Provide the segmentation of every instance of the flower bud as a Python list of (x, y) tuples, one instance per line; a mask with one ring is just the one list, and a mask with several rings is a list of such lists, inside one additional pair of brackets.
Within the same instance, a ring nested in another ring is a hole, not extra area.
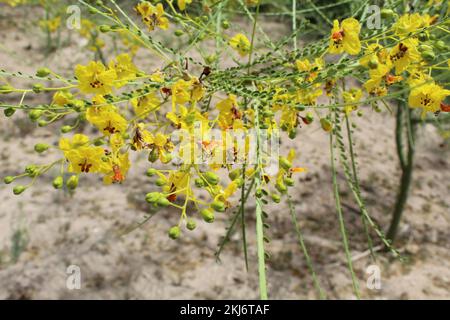
[(225, 20), (223, 20), (222, 23), (222, 28), (226, 30), (229, 29), (230, 25), (229, 21)]
[(205, 181), (203, 179), (197, 178), (194, 182), (197, 188), (201, 188), (205, 187)]
[(219, 182), (219, 178), (215, 173), (211, 172), (206, 172), (204, 175), (205, 180), (210, 184), (213, 185), (217, 185)]
[(272, 200), (276, 203), (280, 203), (281, 201), (281, 196), (279, 194), (273, 193), (271, 196)]
[(11, 117), (13, 114), (14, 116), (14, 114), (16, 110), (15, 108), (10, 108), (12, 107), (4, 109), (4, 115), (7, 117)]
[(67, 188), (70, 190), (74, 190), (76, 189), (78, 185), (79, 179), (77, 175), (72, 175), (68, 180), (66, 183)]
[(41, 116), (43, 112), (44, 111), (40, 110), (37, 109), (35, 110), (30, 111), (28, 115), (30, 120), (34, 122), (38, 120)]
[(154, 176), (157, 172), (157, 170), (153, 168), (149, 168), (146, 172), (146, 174), (149, 178), (150, 177)]
[(72, 129), (72, 126), (66, 125), (62, 127), (61, 126), (60, 132), (64, 134), (69, 132), (72, 131), (73, 127)]
[(6, 176), (4, 179), (4, 183), (7, 184), (13, 183), (12, 182), (16, 179), (12, 176)]
[(200, 211), (200, 213), (202, 217), (205, 222), (210, 223), (214, 222), (215, 219), (214, 214), (210, 209), (204, 209)]
[(286, 185), (282, 182), (277, 182), (275, 186), (275, 187), (280, 193), (284, 193), (288, 190), (287, 189)]
[(156, 204), (161, 207), (168, 207), (170, 205), (170, 201), (164, 196), (161, 196), (161, 197), (157, 199)]
[(296, 138), (297, 132), (296, 128), (294, 128), (290, 130), (288, 134), (289, 138), (293, 140), (294, 139)]
[(261, 198), (263, 195), (263, 193), (261, 189), (257, 189), (255, 193), (255, 195), (257, 198)]
[(146, 201), (149, 203), (155, 203), (159, 200), (158, 199), (162, 197), (162, 194), (158, 192), (151, 192), (146, 195)]
[(38, 153), (42, 153), (49, 149), (50, 146), (47, 144), (41, 143), (39, 143), (34, 146), (34, 150)]
[(36, 75), (37, 77), (41, 77), (42, 78), (47, 76), (51, 73), (50, 69), (46, 68), (41, 68), (37, 70)]
[(40, 93), (44, 88), (44, 86), (42, 84), (38, 83), (39, 84), (34, 84), (32, 88), (33, 92), (38, 93)]
[(237, 187), (240, 188), (241, 188), (244, 183), (244, 180), (240, 177), (235, 180), (233, 181), (235, 182)]
[(158, 178), (155, 182), (156, 185), (160, 187), (164, 186), (165, 184), (166, 186), (167, 180), (164, 178)]
[(382, 9), (380, 13), (382, 18), (385, 19), (387, 19), (392, 17), (396, 14), (395, 13), (393, 10), (389, 9)]
[(434, 60), (436, 56), (435, 55), (433, 51), (425, 51), (421, 53), (422, 58), (427, 61), (429, 62)]
[(279, 164), (283, 169), (287, 171), (292, 167), (292, 163), (286, 158), (284, 157), (280, 157), (279, 160)]
[(52, 184), (55, 189), (61, 189), (63, 186), (64, 181), (62, 176), (60, 176), (56, 177), (53, 181)]
[(314, 121), (314, 117), (313, 113), (309, 112), (308, 111), (305, 117), (305, 118), (307, 122), (307, 124), (309, 124), (313, 122)]
[(286, 186), (291, 187), (294, 185), (294, 179), (293, 179), (289, 177), (285, 177), (284, 180), (284, 184), (285, 182)]
[(422, 42), (429, 40), (429, 34), (426, 32), (421, 32), (418, 36), (419, 40)]
[(175, 226), (171, 228), (170, 229), (168, 233), (169, 237), (174, 240), (178, 239), (180, 237), (181, 233), (181, 231), (179, 227), (177, 226)]
[(211, 208), (218, 212), (224, 212), (226, 208), (225, 209), (225, 205), (222, 201), (216, 200), (211, 203)]
[(184, 34), (183, 30), (179, 29), (177, 29), (177, 31), (176, 29), (174, 33), (175, 35), (175, 36), (179, 37), (183, 35)]
[(25, 168), (25, 173), (27, 173), (29, 177), (35, 177), (37, 175), (38, 171), (36, 166), (34, 165), (27, 165)]
[(377, 58), (373, 57), (373, 58), (369, 60), (368, 67), (371, 69), (376, 69), (378, 66), (379, 65), (378, 60)]
[(15, 195), (19, 195), (25, 191), (26, 189), (26, 187), (21, 185), (17, 185), (19, 186), (15, 186), (13, 189), (14, 196)]
[(196, 227), (196, 222), (193, 220), (188, 220), (186, 224), (187, 229), (191, 231), (195, 229)]
[(324, 118), (323, 117), (320, 121), (321, 126), (324, 131), (329, 132), (331, 131), (333, 126), (332, 125), (332, 124), (328, 119)]
[(108, 25), (101, 25), (99, 28), (100, 32), (105, 33), (109, 32), (111, 29), (112, 28)]
[(234, 181), (242, 175), (241, 171), (240, 169), (236, 169), (232, 171), (229, 174), (229, 178), (233, 181)]
[(435, 42), (435, 48), (441, 51), (447, 50), (447, 46), (444, 41), (440, 40)]
[(149, 154), (148, 161), (152, 163), (156, 162), (159, 158), (159, 153), (158, 149), (155, 148), (154, 150), (153, 148)]
[(5, 94), (7, 94), (13, 92), (14, 88), (9, 85), (1, 85), (0, 88), (0, 93)]

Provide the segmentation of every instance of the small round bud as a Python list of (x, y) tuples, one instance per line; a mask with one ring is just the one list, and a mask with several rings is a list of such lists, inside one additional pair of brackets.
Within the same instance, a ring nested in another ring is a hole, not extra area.
[(60, 130), (62, 134), (63, 133), (64, 134), (69, 132), (73, 130), (72, 126), (66, 125), (64, 126), (62, 126)]
[(210, 223), (214, 222), (215, 218), (213, 211), (212, 211), (209, 209), (204, 209), (200, 211), (200, 213), (202, 217), (205, 222)]
[(16, 179), (12, 176), (6, 176), (4, 179), (4, 183), (7, 184), (13, 183), (12, 182)]
[(41, 143), (39, 143), (34, 146), (34, 150), (38, 153), (42, 153), (49, 149), (50, 146), (47, 144)]
[(225, 205), (222, 201), (216, 200), (211, 203), (211, 208), (218, 212), (224, 212), (226, 208), (225, 209)]
[(212, 55), (208, 55), (205, 59), (205, 62), (208, 64), (214, 64), (212, 63), (216, 62), (217, 58), (217, 55), (213, 54)]
[(421, 32), (418, 36), (419, 40), (422, 42), (429, 40), (429, 34), (426, 32)]
[(99, 28), (100, 32), (105, 33), (109, 32), (110, 30), (111, 32), (111, 27), (108, 25), (101, 25)]
[(0, 93), (5, 94), (6, 94), (10, 93), (14, 91), (14, 88), (9, 85), (1, 85), (0, 88)]
[(232, 171), (229, 174), (229, 178), (233, 181), (234, 181), (238, 178), (241, 177), (242, 174), (240, 169), (236, 169)]
[(440, 40), (435, 42), (435, 48), (438, 50), (442, 51), (447, 50), (447, 46), (444, 41)]
[(288, 136), (289, 138), (293, 140), (294, 139), (295, 139), (297, 135), (297, 131), (296, 128), (293, 128), (293, 129), (289, 131)]
[(280, 157), (279, 160), (279, 165), (284, 169), (287, 171), (292, 167), (292, 163), (286, 158), (284, 157)]
[(199, 178), (196, 178), (194, 182), (196, 187), (199, 188), (204, 188), (205, 186), (206, 185), (204, 180)]
[(222, 23), (222, 28), (226, 30), (230, 28), (230, 24), (229, 21), (225, 20), (223, 20)]
[(79, 179), (77, 175), (73, 175), (67, 180), (66, 185), (69, 190), (74, 190), (76, 189), (78, 185)]
[(56, 177), (53, 181), (52, 184), (55, 189), (61, 189), (63, 187), (64, 181), (62, 176), (60, 176)]
[(170, 229), (168, 233), (169, 237), (174, 240), (178, 239), (180, 237), (181, 233), (181, 231), (179, 227), (177, 226), (175, 226), (171, 228)]
[(14, 196), (15, 195), (19, 195), (23, 193), (26, 189), (26, 187), (21, 185), (17, 185), (19, 186), (15, 186), (13, 189)]
[(330, 132), (331, 131), (333, 127), (331, 122), (327, 119), (326, 118), (322, 118), (321, 120), (320, 118), (320, 123), (323, 130), (327, 132)]
[(38, 93), (40, 93), (44, 88), (44, 86), (42, 84), (38, 83), (39, 84), (34, 84), (32, 88), (33, 92)]
[(11, 117), (13, 114), (14, 116), (14, 114), (16, 110), (15, 108), (10, 108), (12, 107), (4, 109), (4, 115), (7, 117)]
[(263, 193), (261, 189), (257, 189), (255, 193), (255, 195), (257, 198), (261, 198), (263, 195)]
[(175, 36), (179, 37), (183, 35), (184, 33), (184, 31), (180, 29), (176, 29), (178, 30), (175, 30), (174, 35), (175, 33)]
[(146, 201), (149, 203), (155, 203), (159, 200), (158, 199), (162, 197), (161, 193), (157, 192), (151, 192), (146, 195)]
[(377, 58), (373, 57), (373, 58), (369, 60), (368, 65), (369, 68), (372, 69), (376, 69), (378, 66), (379, 65), (378, 60)]
[(382, 9), (380, 13), (382, 18), (385, 19), (387, 19), (392, 17), (396, 14), (395, 13), (393, 10), (389, 9)]
[(287, 189), (286, 185), (282, 182), (277, 182), (275, 186), (275, 187), (280, 193), (284, 193), (288, 190)]
[(149, 178), (150, 177), (154, 176), (157, 172), (157, 170), (153, 168), (149, 168), (146, 172), (146, 174)]
[(162, 196), (156, 201), (156, 204), (161, 207), (168, 207), (170, 204), (170, 202), (166, 197)]
[(154, 150), (153, 148), (149, 154), (149, 157), (148, 158), (149, 162), (153, 163), (157, 161), (159, 158), (159, 154), (158, 149), (155, 148)]
[(210, 184), (213, 185), (217, 185), (219, 183), (219, 179), (218, 175), (212, 172), (206, 172), (204, 175), (205, 180)]
[(272, 200), (276, 203), (280, 203), (281, 201), (281, 196), (278, 194), (275, 193), (271, 195)]
[(51, 70), (47, 68), (41, 68), (37, 70), (36, 75), (37, 77), (41, 77), (42, 78), (48, 76), (51, 72)]
[(167, 180), (164, 178), (158, 178), (155, 182), (156, 185), (160, 187), (161, 187), (167, 184)]
[(96, 146), (100, 146), (105, 145), (106, 142), (102, 139), (97, 139), (94, 141), (94, 145)]
[(286, 185), (286, 186), (290, 187), (294, 186), (294, 179), (287, 177), (285, 179), (284, 177), (284, 182)]
[(30, 120), (34, 122), (38, 120), (41, 116), (43, 112), (42, 110), (36, 110), (38, 109), (30, 111), (28, 115)]
[(434, 60), (436, 57), (433, 51), (425, 51), (421, 53), (422, 58), (427, 61), (429, 62)]
[(305, 117), (306, 120), (308, 124), (312, 123), (314, 121), (314, 117), (313, 113), (309, 112), (308, 111)]
[(188, 220), (186, 224), (186, 228), (191, 231), (195, 229), (196, 227), (196, 223), (195, 221), (190, 219), (191, 220)]

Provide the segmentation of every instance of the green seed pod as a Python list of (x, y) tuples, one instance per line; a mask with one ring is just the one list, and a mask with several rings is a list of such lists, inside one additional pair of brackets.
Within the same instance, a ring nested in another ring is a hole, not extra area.
[(21, 185), (17, 185), (19, 186), (15, 186), (13, 189), (14, 196), (15, 195), (19, 195), (23, 193), (26, 189), (26, 187)]
[(6, 176), (4, 179), (4, 183), (7, 184), (13, 183), (12, 182), (16, 179), (12, 176)]
[(292, 163), (286, 158), (284, 157), (280, 157), (279, 160), (279, 165), (284, 169), (287, 171), (292, 167)]
[(429, 62), (433, 61), (436, 57), (433, 51), (425, 51), (421, 53), (422, 58), (427, 61)]
[(206, 172), (204, 175), (205, 180), (210, 184), (212, 185), (216, 185), (218, 184), (220, 179), (219, 178), (216, 173), (210, 172)]
[(279, 194), (273, 193), (271, 196), (272, 200), (276, 203), (280, 203), (281, 201), (281, 196)]
[(146, 174), (149, 178), (150, 177), (154, 176), (157, 172), (157, 170), (153, 168), (149, 168), (146, 172)]
[(286, 186), (290, 187), (294, 186), (294, 179), (287, 177), (284, 178), (284, 184), (285, 182)]
[(199, 178), (196, 178), (194, 182), (197, 188), (204, 188), (205, 186), (206, 185), (204, 180)]
[(39, 84), (34, 84), (32, 88), (33, 92), (38, 93), (40, 93), (44, 88), (44, 86), (42, 84), (38, 83)]
[(66, 185), (69, 190), (74, 190), (76, 189), (78, 185), (79, 179), (77, 175), (73, 175), (67, 180)]
[(61, 189), (63, 186), (64, 181), (62, 176), (60, 176), (56, 177), (53, 181), (52, 184), (55, 189)]
[(178, 239), (180, 237), (181, 233), (181, 231), (179, 227), (177, 226), (175, 226), (171, 228), (170, 229), (168, 233), (169, 237), (174, 240)]
[(205, 222), (210, 223), (214, 222), (215, 218), (213, 211), (209, 209), (204, 209), (200, 211), (200, 213), (202, 217)]
[(37, 77), (41, 77), (42, 78), (48, 76), (51, 72), (51, 70), (47, 68), (41, 68), (37, 70), (36, 75)]
[(166, 186), (167, 180), (164, 178), (158, 178), (155, 182), (156, 185), (160, 187), (164, 186), (165, 184)]
[(4, 115), (7, 117), (11, 117), (13, 114), (14, 116), (14, 114), (16, 110), (15, 108), (8, 108), (4, 109)]
[(73, 130), (72, 126), (66, 125), (64, 126), (62, 126), (60, 130), (62, 134), (63, 133), (64, 134), (69, 132)]
[(42, 153), (49, 149), (50, 146), (47, 144), (41, 143), (39, 143), (34, 146), (34, 150), (38, 153)]
[(429, 51), (433, 51), (433, 47), (429, 45), (425, 44), (423, 44), (419, 46), (418, 49), (420, 52)]
[(180, 29), (176, 29), (178, 30), (175, 30), (174, 35), (175, 33), (175, 36), (179, 37), (183, 35), (184, 33), (184, 31)]
[(111, 32), (111, 27), (108, 25), (101, 25), (99, 28), (100, 32), (105, 33), (109, 32), (110, 30)]
[(305, 111), (306, 109), (307, 108), (303, 105), (297, 105), (293, 108), (295, 108), (295, 110), (301, 112), (301, 111)]
[(158, 192), (151, 192), (146, 195), (146, 201), (149, 203), (155, 203), (159, 200), (158, 199), (162, 197), (162, 194)]
[(225, 209), (225, 205), (222, 201), (216, 200), (211, 203), (211, 208), (215, 210), (217, 212), (224, 212), (226, 208)]
[(156, 204), (161, 207), (168, 207), (170, 204), (170, 202), (166, 197), (162, 196), (156, 201)]
[(326, 118), (322, 118), (321, 120), (320, 118), (320, 123), (323, 130), (327, 132), (330, 132), (331, 131), (333, 127), (331, 122), (327, 119)]
[(196, 227), (196, 222), (193, 220), (191, 219), (187, 221), (186, 225), (187, 229), (191, 231), (195, 229)]
[(36, 122), (41, 116), (43, 112), (42, 110), (36, 110), (38, 109), (30, 111), (28, 115), (30, 120), (34, 122)]

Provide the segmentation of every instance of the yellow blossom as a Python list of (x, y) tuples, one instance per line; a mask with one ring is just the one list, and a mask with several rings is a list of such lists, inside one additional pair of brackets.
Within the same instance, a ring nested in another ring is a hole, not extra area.
[(359, 53), (361, 49), (361, 44), (359, 38), (359, 33), (361, 28), (359, 23), (356, 19), (352, 18), (346, 18), (340, 25), (338, 20), (334, 20), (330, 38), (329, 48), (328, 52), (332, 54), (340, 54), (345, 52), (351, 55), (355, 55)]
[(243, 57), (249, 54), (250, 50), (251, 44), (247, 37), (244, 35), (240, 33), (239, 33), (234, 36), (234, 37), (230, 39), (229, 43), (232, 48), (233, 48)]
[(153, 31), (157, 27), (164, 30), (167, 30), (169, 26), (169, 20), (165, 16), (163, 5), (159, 3), (155, 6), (147, 1), (142, 1), (134, 8), (142, 18), (143, 23), (148, 27), (149, 31)]
[(121, 54), (117, 56), (115, 60), (110, 61), (109, 66), (110, 70), (115, 70), (117, 76), (117, 80), (113, 83), (116, 87), (120, 87), (126, 84), (128, 80), (131, 80), (135, 78), (138, 71), (137, 67), (133, 63), (131, 58), (127, 53)]
[(105, 95), (112, 92), (112, 87), (117, 77), (116, 71), (112, 69), (108, 69), (100, 62), (91, 61), (87, 66), (77, 65), (75, 69), (75, 74), (79, 82), (78, 86), (81, 92), (83, 93), (90, 94), (88, 93)]
[(411, 90), (408, 101), (411, 108), (422, 108), (422, 117), (425, 117), (427, 112), (435, 113), (441, 110), (441, 104), (446, 97), (450, 94), (450, 90), (447, 90), (438, 85), (434, 83), (425, 83)]

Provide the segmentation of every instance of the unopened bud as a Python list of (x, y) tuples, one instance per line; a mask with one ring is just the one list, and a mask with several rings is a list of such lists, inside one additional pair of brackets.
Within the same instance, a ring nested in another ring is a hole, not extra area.
[(19, 195), (23, 193), (26, 189), (26, 187), (21, 185), (17, 185), (19, 186), (15, 186), (13, 189), (14, 196), (15, 195)]
[(34, 150), (38, 153), (42, 153), (49, 149), (50, 146), (47, 144), (41, 143), (39, 143), (34, 146)]
[(51, 70), (47, 68), (41, 68), (37, 70), (36, 75), (37, 77), (41, 77), (42, 78), (48, 76), (51, 72)]
[(168, 233), (169, 237), (174, 240), (178, 239), (180, 237), (181, 233), (181, 231), (179, 227), (177, 226), (175, 226), (171, 228), (170, 229)]
[(209, 209), (202, 209), (200, 213), (202, 217), (205, 222), (210, 223), (214, 222), (215, 219), (213, 211), (212, 211)]
[(79, 179), (77, 175), (72, 175), (68, 180), (66, 183), (67, 188), (70, 190), (74, 190), (76, 189), (78, 185)]
[(52, 184), (55, 189), (61, 189), (63, 186), (64, 181), (62, 176), (60, 176), (56, 177), (53, 181)]
[(225, 209), (225, 205), (222, 201), (216, 200), (211, 203), (211, 208), (218, 212), (224, 212), (226, 208)]

